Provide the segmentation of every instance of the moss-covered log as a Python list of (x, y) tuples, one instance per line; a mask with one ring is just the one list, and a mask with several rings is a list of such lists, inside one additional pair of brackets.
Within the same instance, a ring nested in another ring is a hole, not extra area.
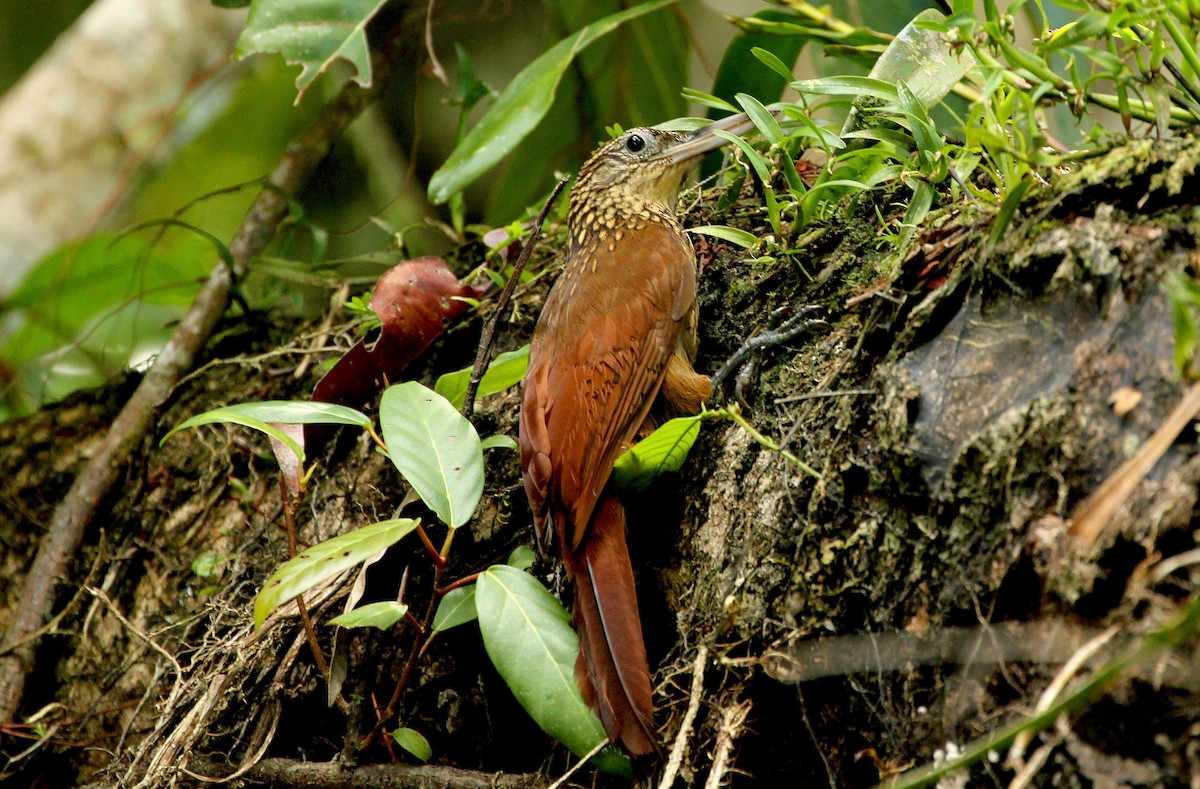
[[(869, 785), (978, 737), (1032, 708), (1050, 680), (1082, 644), (1112, 625), (1120, 631), (1092, 663), (1149, 631), (1196, 590), (1197, 576), (1186, 563), (1156, 574), (1153, 563), (1197, 548), (1194, 522), (1200, 467), (1194, 430), (1175, 440), (1093, 547), (1080, 546), (1065, 530), (1073, 509), (1155, 430), (1185, 389), (1174, 372), (1174, 333), (1163, 284), (1166, 273), (1200, 269), (1200, 142), (1132, 143), (1056, 177), (1027, 201), (996, 244), (989, 242), (993, 212), (972, 203), (941, 209), (900, 247), (879, 235), (876, 207), (860, 196), (841, 219), (807, 231), (803, 255), (749, 263), (728, 246), (698, 241), (703, 269), (700, 370), (712, 370), (778, 309), (817, 304), (830, 326), (764, 355), (743, 394), (750, 422), (821, 473), (819, 480), (729, 422), (708, 422), (684, 470), (628, 503), (663, 743), (682, 743), (677, 785), (702, 784), (713, 770), (728, 770), (731, 783)], [(260, 583), (286, 555), (280, 484), (264, 442), (242, 430), (202, 428), (156, 443), (168, 428), (219, 403), (305, 397), (314, 380), (291, 375), (311, 346), (306, 327), (231, 321), (206, 366), (181, 385), (77, 559), (70, 588), (40, 647), (24, 710), (37, 724), (20, 733), (41, 746), (6, 768), (12, 785), (190, 785), (197, 770), (226, 774), (259, 758), (376, 763), (405, 758), (380, 746), (345, 754), (345, 743), (368, 730), (395, 684), (410, 633), (317, 630), (348, 704), (331, 706), (296, 617), (286, 613), (255, 633), (249, 605)], [(1041, 759), (1037, 784), (1086, 785), (1105, 775), (1132, 785), (1185, 785), (1197, 779), (1193, 672), (1180, 654), (1160, 666), (1141, 667), (1077, 717), (1027, 747), (1025, 759)], [(503, 774), (515, 786), (531, 773), (559, 776), (572, 760), (530, 723), (486, 661), (473, 626), (447, 632), (422, 659), (399, 720), (427, 735), (438, 765)], [(0, 427), (0, 627), (22, 601), (14, 598), (50, 512), (130, 387), (126, 380)], [(324, 456), (296, 516), (301, 538), (310, 543), (395, 514), (405, 496), (404, 484), (367, 441), (348, 436)], [(532, 540), (516, 456), (492, 450), (484, 505), (457, 545), (452, 573), (469, 574)], [(366, 573), (367, 596), (427, 595), (429, 562), (416, 542), (398, 546)], [(455, 326), (413, 374), (427, 379), (469, 363), (479, 325)], [(515, 433), (517, 392), (481, 400), (476, 419), (481, 434)], [(502, 344), (516, 348), (527, 336), (546, 289), (543, 282), (521, 294)], [(689, 221), (737, 223), (759, 233), (752, 196), (724, 217), (703, 201)], [(308, 602), (318, 621), (340, 611), (353, 577)], [(1019, 767), (1001, 755), (972, 769), (972, 780), (1008, 781)], [(337, 334), (321, 338), (330, 357), (351, 340)], [(541, 561), (534, 571), (553, 581), (553, 564)]]

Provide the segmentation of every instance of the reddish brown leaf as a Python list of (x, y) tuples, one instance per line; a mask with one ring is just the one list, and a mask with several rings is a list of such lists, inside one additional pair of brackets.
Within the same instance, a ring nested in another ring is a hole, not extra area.
[[(399, 380), (403, 371), (430, 346), (448, 324), (465, 313), (470, 306), (461, 299), (478, 299), (486, 290), (460, 283), (441, 258), (426, 257), (403, 262), (384, 274), (376, 285), (370, 303), (371, 309), (379, 316), (382, 325), (377, 337), (361, 341), (342, 357), (315, 387), (312, 400), (358, 407), (372, 399), (386, 383)], [(329, 426), (305, 425), (306, 438), (313, 451), (333, 433)]]

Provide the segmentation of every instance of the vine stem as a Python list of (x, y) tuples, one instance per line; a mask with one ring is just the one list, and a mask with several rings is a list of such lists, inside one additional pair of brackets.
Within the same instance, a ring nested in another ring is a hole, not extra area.
[(523, 270), (540, 235), (541, 228), (553, 204), (561, 192), (568, 179), (564, 177), (559, 180), (548, 197), (536, 220), (529, 237), (523, 246), (518, 259), (484, 327), (465, 395), (461, 413), (468, 418), (473, 411), (477, 391), (489, 358), (499, 320), (513, 293)]
[[(444, 584), (447, 565), (456, 530), (452, 528), (448, 531), (440, 551), (435, 550), (425, 531), (418, 526), (418, 533), (435, 564), (433, 588), (424, 619), (419, 623), (398, 681), (386, 706), (378, 716), (377, 721), (361, 743), (361, 748), (368, 748), (382, 732), (386, 723), (396, 714), (401, 697), (409, 684), (417, 662), (424, 653), (435, 635), (432, 624), (442, 597), (450, 590), (477, 578), (477, 574), (460, 579), (448, 585)], [(500, 317), (511, 298), (514, 289), (540, 235), (541, 228), (553, 204), (568, 180), (562, 177), (554, 187), (542, 208), (509, 278), (496, 303), (483, 329), (461, 411), (464, 417), (469, 417), (473, 410), (479, 385), (486, 367)]]

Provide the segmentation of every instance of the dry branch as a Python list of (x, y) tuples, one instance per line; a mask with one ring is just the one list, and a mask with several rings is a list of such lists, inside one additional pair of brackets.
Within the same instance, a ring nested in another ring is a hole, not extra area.
[[(241, 776), (239, 780), (250, 786), (301, 787), (308, 789), (528, 789), (544, 786), (545, 778), (535, 775), (488, 773), (434, 765), (415, 766), (387, 765), (346, 768), (336, 763), (312, 763), (273, 758), (263, 760)], [(199, 774), (214, 776), (221, 774), (224, 769), (219, 765), (211, 764), (198, 767)]]

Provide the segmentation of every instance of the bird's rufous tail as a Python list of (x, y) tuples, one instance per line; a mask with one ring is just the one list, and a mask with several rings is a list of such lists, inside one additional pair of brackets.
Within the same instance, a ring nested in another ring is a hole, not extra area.
[(621, 742), (631, 754), (640, 755), (656, 750), (652, 713), (652, 695), (649, 669), (643, 638), (632, 571), (626, 543), (624, 508), (614, 494), (606, 492), (597, 505), (588, 535), (567, 563), (575, 586), (573, 623), (579, 635), (580, 652), (574, 671), (585, 700), (599, 716), (610, 739)]

